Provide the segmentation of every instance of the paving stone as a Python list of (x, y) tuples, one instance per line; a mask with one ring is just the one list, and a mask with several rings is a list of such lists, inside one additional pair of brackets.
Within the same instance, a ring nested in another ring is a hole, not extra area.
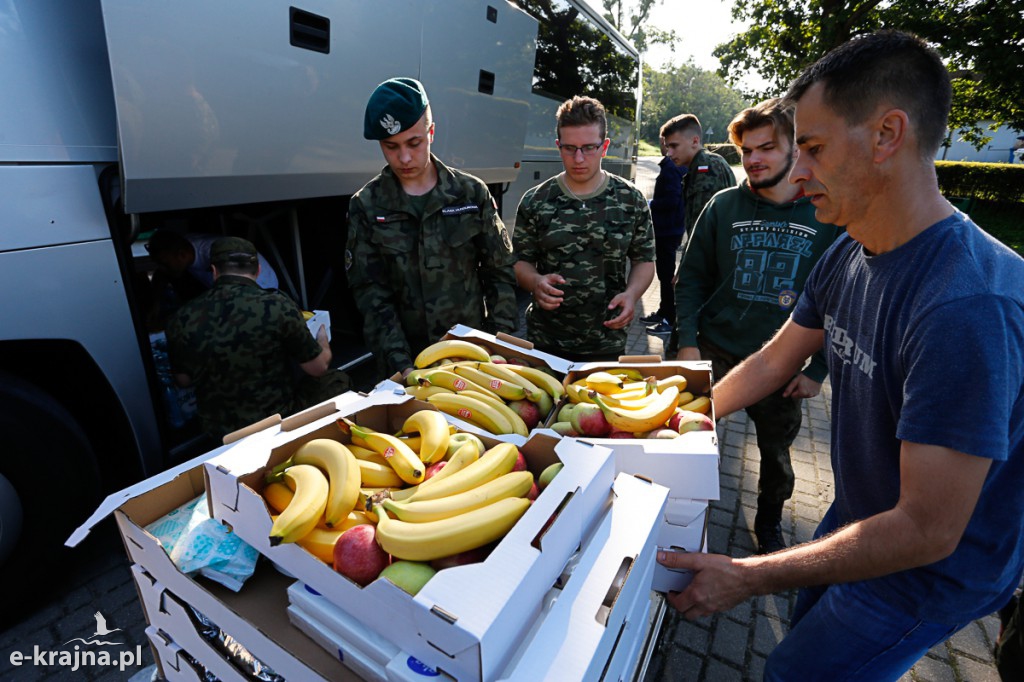
[(783, 638), (788, 628), (784, 626), (781, 620), (769, 617), (763, 614), (756, 614), (754, 624), (754, 635), (752, 649), (754, 652), (767, 656)]
[(925, 656), (914, 665), (909, 673), (900, 678), (909, 680), (913, 679), (917, 682), (957, 682), (956, 676), (948, 662)]
[(983, 627), (976, 622), (972, 622), (950, 638), (949, 642), (955, 653), (963, 653), (978, 659), (987, 660), (992, 659), (992, 644), (989, 642)]
[(971, 682), (1000, 682), (1001, 679), (997, 670), (991, 662), (985, 662), (977, 661), (964, 657), (957, 657), (956, 665), (961, 679)]
[(748, 647), (748, 640), (750, 632), (748, 624), (741, 624), (727, 618), (720, 618), (716, 624), (713, 633), (711, 653), (739, 667), (744, 664)]
[(744, 678), (741, 670), (725, 664), (715, 659), (708, 660), (705, 676), (701, 679), (717, 682), (741, 682)]

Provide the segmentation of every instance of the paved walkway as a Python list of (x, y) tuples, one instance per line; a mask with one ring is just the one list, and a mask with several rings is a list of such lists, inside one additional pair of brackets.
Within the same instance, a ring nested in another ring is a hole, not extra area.
[[(796, 592), (787, 593), (750, 600), (727, 612), (689, 623), (669, 607), (659, 644), (645, 678), (647, 682), (726, 682), (761, 679), (766, 657), (786, 633)], [(754, 553), (752, 526), (756, 505), (759, 458), (753, 426), (742, 412), (718, 421), (721, 456), (721, 500), (711, 502), (708, 543), (709, 551), (739, 557)], [(803, 426), (791, 452), (796, 481), (794, 495), (785, 508), (783, 530), (788, 544), (810, 540), (818, 523), (833, 498), (833, 479), (829, 457), (831, 388), (826, 381), (821, 396), (805, 401)], [(934, 648), (899, 682), (1000, 682), (991, 653), (1000, 623), (994, 615), (974, 622), (945, 643)], [(662, 339), (647, 335), (641, 324), (633, 323), (626, 346), (629, 353), (663, 355)], [(655, 159), (642, 159), (636, 184), (650, 197), (657, 168)], [(657, 309), (660, 299), (657, 279), (644, 296), (641, 316)]]

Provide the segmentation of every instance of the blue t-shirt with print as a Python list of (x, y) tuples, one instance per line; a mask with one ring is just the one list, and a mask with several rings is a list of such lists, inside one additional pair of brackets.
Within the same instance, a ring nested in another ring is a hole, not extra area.
[(992, 613), (1007, 601), (1024, 567), (1024, 260), (957, 212), (892, 251), (873, 257), (847, 235), (840, 237), (813, 270), (791, 319), (802, 327), (823, 329), (832, 387), (832, 460), (836, 489), (834, 505), (841, 526), (893, 508), (900, 493), (900, 441), (941, 446), (993, 461), (974, 513), (955, 552), (939, 562), (867, 581), (880, 597), (918, 618), (952, 625)]

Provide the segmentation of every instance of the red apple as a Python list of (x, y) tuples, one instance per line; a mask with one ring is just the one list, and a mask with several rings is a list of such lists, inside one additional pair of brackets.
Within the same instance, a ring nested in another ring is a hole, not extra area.
[(538, 486), (536, 482), (534, 482), (531, 487), (526, 496), (526, 498), (532, 501), (536, 500), (539, 495), (539, 490)]
[(676, 431), (667, 427), (661, 427), (652, 430), (645, 435), (644, 438), (651, 439), (672, 439), (677, 438), (680, 434)]
[(376, 526), (372, 524), (363, 524), (350, 528), (340, 535), (334, 547), (334, 569), (338, 572), (361, 586), (365, 586), (374, 581), (391, 561), (391, 556), (376, 543)]
[(596, 405), (581, 402), (573, 411), (571, 417), (572, 429), (584, 436), (597, 437), (605, 437), (612, 431), (611, 427), (605, 418), (600, 408)]
[(525, 457), (521, 451), (517, 451), (517, 457), (516, 462), (513, 467), (512, 472), (527, 471), (527, 463)]
[(508, 406), (520, 416), (526, 424), (527, 428), (531, 430), (537, 427), (542, 417), (538, 404), (524, 399), (524, 400), (509, 401)]
[(692, 431), (705, 431), (714, 429), (714, 424), (712, 419), (707, 415), (701, 413), (677, 409), (668, 422), (668, 427), (680, 434)]
[(507, 359), (507, 364), (512, 364), (524, 366), (529, 366), (529, 364), (521, 358), (513, 356)]
[(632, 439), (636, 437), (633, 433), (625, 431), (619, 431), (615, 430), (610, 433), (608, 437), (615, 439)]
[(500, 355), (496, 354), (492, 354), (490, 357), (490, 362), (494, 364), (508, 364), (506, 358)]
[(447, 460), (442, 460), (428, 466), (424, 473), (424, 480), (428, 480), (444, 468), (447, 463)]
[(469, 550), (453, 555), (433, 560), (430, 563), (431, 567), (438, 571), (447, 568), (481, 562), (485, 560), (493, 548), (494, 544), (492, 543), (479, 548)]

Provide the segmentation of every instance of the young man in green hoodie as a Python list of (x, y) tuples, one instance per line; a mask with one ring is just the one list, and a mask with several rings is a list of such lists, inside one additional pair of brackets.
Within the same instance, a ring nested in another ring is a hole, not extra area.
[[(676, 295), (679, 342), (678, 360), (710, 360), (717, 380), (768, 341), (787, 319), (814, 264), (841, 232), (841, 228), (817, 222), (814, 207), (787, 178), (795, 157), (793, 110), (774, 98), (740, 112), (729, 125), (730, 140), (740, 148), (747, 177), (740, 185), (714, 195), (694, 226), (678, 271)], [(801, 399), (816, 396), (828, 370), (820, 353), (788, 385), (746, 409), (755, 426), (761, 458), (758, 504), (754, 527), (759, 555), (785, 548), (781, 527), (782, 508), (793, 492), (794, 480), (789, 449), (801, 426)]]

